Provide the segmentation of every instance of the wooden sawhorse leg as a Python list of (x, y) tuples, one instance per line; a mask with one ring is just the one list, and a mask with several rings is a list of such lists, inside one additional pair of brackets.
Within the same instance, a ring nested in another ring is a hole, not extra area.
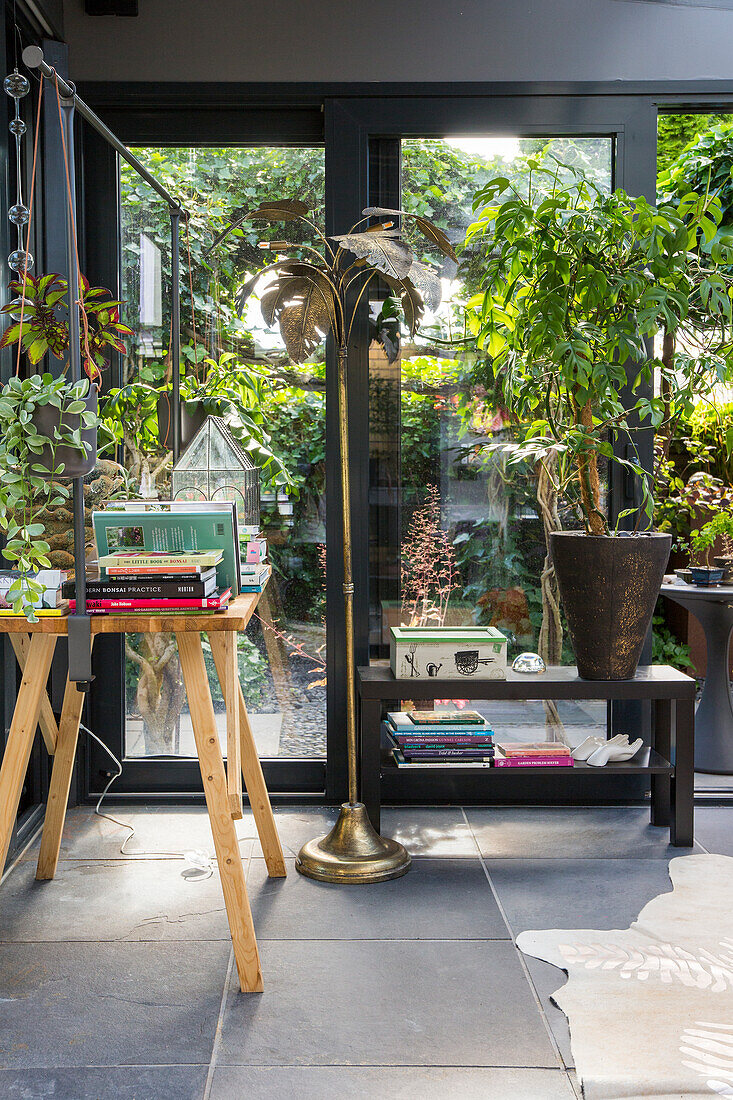
[(245, 874), (229, 802), (227, 782), (199, 632), (178, 632), (177, 637), (182, 670), (197, 749), (224, 897), (242, 992), (262, 992), (263, 986), (259, 955), (245, 881)]
[[(46, 692), (44, 691), (41, 698), (39, 717), (39, 724), (46, 748), (49, 755), (54, 756), (58, 735), (58, 730), (56, 721), (50, 701)], [(30, 651), (31, 635), (16, 633), (11, 633), (7, 635), (10, 641), (22, 673), (25, 671)]]
[(0, 874), (4, 866), (17, 813), (23, 783), (39, 718), (42, 698), (45, 694), (47, 681), (57, 638), (57, 635), (38, 632), (32, 635), (0, 770)]
[[(269, 877), (286, 877), (284, 858), (259, 758), (257, 752), (242, 692), (239, 685), (239, 715), (242, 774), (266, 862)], [(220, 684), (225, 693), (227, 648), (223, 632), (211, 631), (208, 635)]]
[[(62, 707), (43, 829), (36, 874), (36, 879), (40, 881), (53, 879), (57, 867), (77, 747), (79, 729), (86, 693), (78, 690), (76, 683), (67, 679)], [(90, 639), (93, 646), (95, 635)]]

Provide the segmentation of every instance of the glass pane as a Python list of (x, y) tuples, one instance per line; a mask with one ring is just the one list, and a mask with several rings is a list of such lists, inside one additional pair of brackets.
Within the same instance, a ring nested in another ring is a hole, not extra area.
[[(188, 229), (181, 227), (182, 365), (184, 395), (206, 382), (207, 397), (219, 396), (221, 412), (241, 445), (261, 470), (262, 520), (274, 573), (248, 630), (239, 640), (240, 678), (260, 755), (267, 757), (324, 757), (326, 722), (325, 659), (325, 354), (319, 346), (304, 367), (292, 368), (279, 331), (266, 325), (258, 301), (268, 277), (255, 287), (241, 314), (236, 299), (243, 284), (277, 257), (259, 246), (261, 241), (313, 242), (313, 232), (298, 222), (242, 222), (210, 256), (211, 243), (234, 220), (267, 200), (296, 198), (308, 204), (317, 225), (323, 227), (324, 157), (322, 148), (251, 147), (199, 148), (137, 147), (135, 153), (191, 213)], [(125, 462), (137, 493), (165, 499), (171, 496), (171, 459), (158, 437), (158, 391), (170, 385), (170, 235), (168, 209), (125, 164), (120, 165), (123, 319), (135, 330), (122, 366), (126, 405)], [(127, 637), (126, 750), (128, 756), (194, 755), (192, 730), (181, 682), (179, 660), (170, 635)], [(220, 440), (215, 439), (211, 461), (218, 472), (210, 478), (202, 470), (209, 458), (193, 454), (178, 499), (230, 498), (243, 490), (242, 470), (229, 475), (230, 457)], [(206, 657), (222, 743), (225, 737), (224, 706), (208, 649)], [(259, 444), (273, 452), (271, 462)]]
[[(733, 481), (733, 462), (728, 442), (733, 421), (733, 387), (720, 381), (716, 363), (718, 348), (729, 340), (729, 326), (721, 317), (715, 305), (705, 306), (690, 311), (683, 332), (678, 332), (671, 348), (661, 332), (654, 343), (657, 356), (671, 366), (687, 355), (703, 367), (694, 410), (690, 415), (678, 415), (669, 426), (658, 433), (655, 450), (655, 526), (673, 534), (670, 570), (689, 567), (692, 557), (689, 548), (691, 532), (727, 509)], [(730, 264), (716, 256), (715, 245), (730, 234), (733, 220), (733, 113), (697, 114), (665, 113), (658, 116), (657, 153), (657, 189), (659, 202), (676, 206), (691, 192), (720, 204), (710, 209), (712, 219), (718, 223), (716, 236), (698, 246), (700, 261), (698, 281), (702, 288), (730, 275)], [(706, 674), (706, 650), (702, 633), (692, 617), (667, 598), (659, 601), (653, 623), (654, 660), (664, 661), (702, 678)], [(710, 549), (709, 563), (732, 549), (721, 539)], [(703, 775), (696, 775), (697, 787), (720, 786), (718, 777), (708, 783)], [(669, 391), (659, 377), (655, 389), (666, 401)], [(705, 394), (703, 379), (712, 387)]]
[[(511, 429), (499, 402), (471, 380), (470, 369), (475, 356), (465, 324), (463, 305), (480, 288), (481, 256), (463, 245), (476, 191), (495, 175), (507, 176), (520, 193), (528, 191), (529, 157), (556, 157), (552, 164), (562, 176), (581, 168), (605, 191), (612, 187), (613, 143), (610, 138), (499, 138), (404, 139), (401, 144), (401, 208), (433, 220), (448, 236), (458, 252), (458, 265), (438, 251), (408, 219), (403, 229), (419, 259), (432, 264), (443, 284), (443, 303), (434, 315), (427, 314), (415, 339), (402, 330), (400, 352), (391, 364), (384, 341), (374, 340), (370, 350), (371, 517), (371, 650), (374, 657), (386, 657), (391, 626), (400, 624), (495, 625), (509, 637), (509, 660), (519, 652), (544, 648), (556, 662), (572, 662), (570, 647), (540, 636), (543, 620), (542, 576), (546, 552), (534, 473), (509, 466), (505, 458), (486, 449), (485, 443), (511, 440)], [(521, 716), (511, 705), (507, 708), (529, 737), (537, 737), (538, 714), (562, 731), (563, 723), (606, 727), (605, 706), (559, 705), (559, 709), (526, 704)], [(372, 316), (379, 330), (382, 301), (372, 302)], [(501, 734), (501, 718), (491, 707), (490, 717)], [(546, 620), (545, 633), (562, 624)]]

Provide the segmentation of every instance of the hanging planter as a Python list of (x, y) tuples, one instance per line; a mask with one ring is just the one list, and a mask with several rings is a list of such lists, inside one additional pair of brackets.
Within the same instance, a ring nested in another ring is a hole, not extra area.
[[(181, 399), (179, 407), (180, 413), (180, 442), (182, 449), (186, 449), (206, 420), (206, 410), (201, 402), (189, 402)], [(173, 445), (172, 400), (170, 392), (166, 391), (160, 394), (157, 401), (157, 411), (160, 443), (171, 450)]]
[[(35, 579), (39, 570), (52, 568), (43, 517), (67, 501), (70, 495), (70, 476), (77, 476), (93, 467), (96, 456), (96, 390), (86, 378), (75, 382), (45, 374), (23, 379), (12, 377), (0, 390), (0, 527), (5, 537), (4, 557), (19, 574), (18, 581), (7, 591), (15, 611), (25, 613), (31, 621), (36, 618), (32, 607), (41, 593)], [(93, 443), (93, 455), (87, 453), (85, 437)]]
[[(38, 434), (52, 441), (44, 444), (37, 463), (47, 467), (48, 476), (68, 478), (84, 477), (94, 469), (97, 459), (97, 434), (98, 386), (91, 383), (86, 394), (71, 402), (74, 409), (83, 404), (79, 411), (72, 411), (68, 403), (57, 406), (51, 403), (38, 405), (30, 418)], [(57, 441), (61, 439), (80, 439), (81, 445)]]

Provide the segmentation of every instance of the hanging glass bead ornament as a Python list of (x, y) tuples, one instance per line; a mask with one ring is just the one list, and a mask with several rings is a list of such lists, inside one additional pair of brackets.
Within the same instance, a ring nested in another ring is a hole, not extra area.
[(30, 92), (30, 81), (16, 69), (6, 76), (3, 83), (4, 92), (14, 100), (14, 116), (9, 125), (10, 132), (15, 136), (16, 158), (16, 201), (9, 209), (8, 216), (11, 223), (16, 226), (18, 235), (17, 248), (11, 252), (8, 258), (8, 264), (12, 271), (19, 272), (33, 269), (33, 258), (26, 250), (24, 239), (23, 228), (29, 222), (29, 211), (23, 200), (22, 179), (21, 141), (27, 130), (26, 124), (20, 116), (20, 100)]
[(16, 203), (8, 209), (8, 217), (11, 223), (17, 226), (25, 225), (28, 221), (29, 217), (29, 210), (23, 203)]
[(30, 84), (27, 78), (22, 74), (20, 74), (16, 68), (13, 72), (5, 77), (3, 84), (4, 89), (7, 95), (17, 100), (23, 98), (30, 90)]
[(8, 258), (8, 264), (11, 269), (17, 272), (23, 271), (26, 266), (26, 256), (27, 258), (27, 270), (32, 271), (34, 264), (34, 258), (30, 253), (26, 253), (25, 248), (21, 248), (11, 252)]

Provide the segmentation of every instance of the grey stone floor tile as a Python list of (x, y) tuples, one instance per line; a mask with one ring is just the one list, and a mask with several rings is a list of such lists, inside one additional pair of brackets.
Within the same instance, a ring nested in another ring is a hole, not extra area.
[(500, 1100), (573, 1100), (575, 1095), (565, 1072), (560, 1070), (522, 1069), (483, 1069), (420, 1067), (278, 1067), (237, 1067), (218, 1067), (214, 1072), (210, 1100), (265, 1100), (295, 1094), (301, 1100), (373, 1100), (378, 1097), (387, 1100), (485, 1100), (490, 1097)]
[(570, 1035), (567, 1017), (551, 1000), (552, 995), (566, 983), (567, 979), (565, 972), (549, 963), (526, 956), (525, 960), (531, 979), (565, 1066), (569, 1069), (574, 1069), (574, 1060), (571, 1052)]
[(649, 810), (643, 807), (578, 807), (566, 808), (498, 807), (487, 809), (467, 808), (466, 814), (483, 855), (490, 858), (562, 858), (567, 860), (583, 858), (645, 858), (667, 859), (701, 850), (699, 844), (694, 848), (674, 848), (669, 843), (668, 829), (649, 825)]
[(557, 1059), (513, 945), (505, 941), (328, 941), (264, 941), (260, 942), (265, 989), (261, 997), (242, 997), (230, 989), (222, 1026), (218, 1065), (369, 1065), (377, 1060), (384, 1065), (524, 1066), (534, 1068), (557, 1068)]
[(288, 878), (268, 879), (263, 859), (253, 859), (249, 866), (247, 883), (258, 939), (508, 939), (509, 933), (495, 901), (481, 863), (477, 859), (416, 859), (405, 876), (388, 882), (351, 888), (314, 881), (298, 874), (292, 861), (288, 861)]
[(24, 1071), (0, 1070), (0, 1095), (5, 1100), (201, 1100), (209, 1066), (177, 1066), (28, 1070)]
[(695, 806), (695, 835), (704, 848), (711, 853), (733, 856), (733, 804), (717, 806)]
[(98, 943), (0, 944), (0, 996), (2, 1000), (2, 1027), (0, 1031), (0, 1066), (5, 1069), (27, 1069), (105, 1066), (192, 1064), (209, 1063), (231, 945), (225, 942), (205, 941), (194, 943)]
[[(135, 834), (126, 846), (124, 856), (119, 851), (130, 832), (106, 818), (95, 814), (92, 806), (72, 807), (67, 813), (61, 847), (60, 859), (108, 860), (133, 856), (178, 855), (186, 850), (198, 848), (213, 853), (213, 842), (209, 820), (205, 807), (179, 807), (134, 804), (105, 806), (105, 811), (121, 822), (128, 823), (135, 828)], [(238, 835), (242, 841), (253, 838), (256, 834), (251, 816), (245, 812), (245, 818), (235, 823)], [(37, 860), (40, 836), (24, 854), (23, 861)]]
[(576, 860), (554, 859), (487, 859), (485, 864), (513, 934), (532, 929), (565, 928), (627, 928), (647, 902), (659, 894), (670, 892), (672, 888), (667, 864), (664, 860), (637, 859), (588, 859)]
[(461, 809), (457, 807), (411, 807), (383, 807), (381, 817), (381, 834), (401, 842), (414, 857), (428, 856), (441, 857), (476, 857), (477, 848), (470, 829), (466, 824)]
[[(172, 940), (229, 939), (229, 930), (218, 871), (207, 878), (186, 876), (188, 866), (184, 860), (133, 859), (129, 860), (60, 860), (54, 880), (41, 882), (35, 881), (35, 863), (21, 862), (0, 887), (0, 942), (19, 941), (139, 940), (144, 941)], [(249, 842), (241, 846), (247, 857), (252, 846)]]
[[(295, 857), (303, 845), (310, 840), (328, 833), (336, 821), (339, 812), (337, 807), (317, 807), (274, 807), (274, 815), (282, 847), (285, 855)], [(253, 855), (262, 856), (261, 846), (256, 838), (256, 830), (253, 822), (247, 835), (255, 835)]]
[[(213, 841), (206, 806), (180, 807), (155, 804), (111, 805), (103, 807), (111, 816), (135, 828), (135, 834), (125, 847), (126, 855), (177, 855), (189, 849), (199, 849), (213, 854)], [(122, 859), (120, 849), (130, 832), (106, 818), (95, 814), (92, 806), (70, 808), (67, 814), (61, 848), (61, 859)], [(329, 831), (338, 811), (330, 807), (276, 807), (274, 815), (284, 850), (295, 856), (302, 844), (313, 836)], [(234, 824), (244, 852), (246, 840), (256, 841), (255, 852), (261, 854), (255, 823), (250, 810), (245, 806), (244, 817)], [(23, 861), (37, 860), (39, 837), (24, 854)]]

